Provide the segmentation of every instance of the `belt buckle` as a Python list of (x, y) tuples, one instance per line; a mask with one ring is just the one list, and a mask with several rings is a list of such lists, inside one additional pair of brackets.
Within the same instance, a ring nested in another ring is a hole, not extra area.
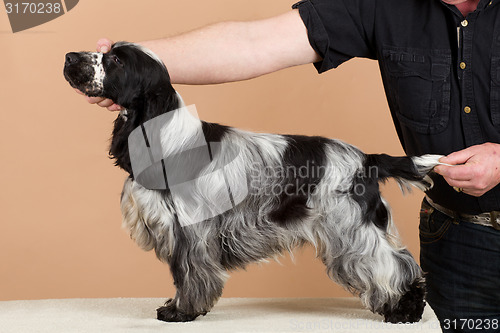
[(498, 222), (497, 218), (500, 217), (500, 211), (491, 211), (490, 214), (490, 221), (492, 225), (493, 228), (500, 231), (500, 225)]

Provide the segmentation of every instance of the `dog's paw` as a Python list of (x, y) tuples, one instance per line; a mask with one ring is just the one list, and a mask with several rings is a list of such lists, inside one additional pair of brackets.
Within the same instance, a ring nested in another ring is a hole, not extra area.
[(425, 294), (425, 283), (423, 279), (418, 279), (410, 286), (410, 290), (405, 294), (401, 298), (397, 305), (391, 309), (387, 305), (382, 313), (385, 318), (385, 322), (394, 323), (414, 323), (420, 321), (426, 304), (424, 300)]
[(174, 299), (168, 299), (165, 305), (157, 309), (157, 319), (168, 322), (185, 322), (192, 321), (197, 318), (200, 314), (204, 315), (207, 313), (197, 313), (193, 314), (185, 313), (181, 311), (177, 308), (176, 303)]

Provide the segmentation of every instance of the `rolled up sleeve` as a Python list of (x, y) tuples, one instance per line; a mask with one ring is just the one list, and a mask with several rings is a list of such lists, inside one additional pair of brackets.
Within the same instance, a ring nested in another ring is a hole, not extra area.
[(294, 4), (291, 8), (298, 9), (301, 17), (307, 29), (309, 41), (313, 49), (321, 56), (322, 60), (314, 64), (319, 74), (331, 69), (335, 68), (344, 62), (354, 57), (360, 57), (376, 59), (376, 54), (374, 36), (375, 8), (376, 0), (303, 0)]

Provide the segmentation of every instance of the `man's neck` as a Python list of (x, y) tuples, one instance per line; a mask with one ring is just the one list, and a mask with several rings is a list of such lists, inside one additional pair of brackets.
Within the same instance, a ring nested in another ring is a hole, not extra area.
[(477, 6), (480, 1), (481, 0), (468, 0), (461, 3), (454, 5), (457, 7), (464, 17), (468, 15), (470, 13), (476, 10)]

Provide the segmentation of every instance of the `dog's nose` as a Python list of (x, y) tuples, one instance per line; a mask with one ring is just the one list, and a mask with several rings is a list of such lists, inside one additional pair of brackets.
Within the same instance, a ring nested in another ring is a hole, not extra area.
[(79, 57), (78, 53), (72, 52), (66, 54), (66, 63), (67, 65), (74, 64), (79, 62)]

